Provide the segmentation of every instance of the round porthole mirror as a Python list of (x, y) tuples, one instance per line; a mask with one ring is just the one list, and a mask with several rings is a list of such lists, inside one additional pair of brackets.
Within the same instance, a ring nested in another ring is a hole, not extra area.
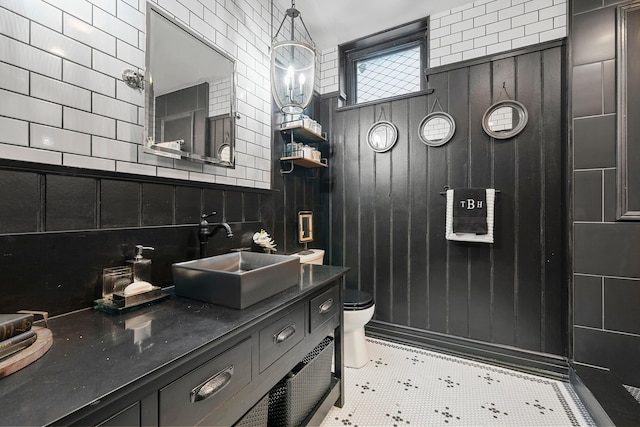
[(390, 122), (386, 121), (378, 121), (369, 128), (367, 135), (367, 143), (372, 150), (376, 152), (385, 152), (391, 149), (396, 142), (397, 141), (398, 133), (396, 126)]
[(485, 132), (492, 137), (498, 139), (506, 139), (517, 135), (523, 130), (527, 123), (528, 119), (528, 115), (526, 107), (519, 102), (511, 100), (506, 100), (497, 102), (488, 108), (483, 117), (482, 125)]
[(455, 122), (452, 116), (447, 113), (441, 112), (434, 112), (427, 115), (421, 122), (419, 126), (419, 136), (424, 143), (429, 146), (440, 146), (448, 142), (453, 136), (455, 132)]

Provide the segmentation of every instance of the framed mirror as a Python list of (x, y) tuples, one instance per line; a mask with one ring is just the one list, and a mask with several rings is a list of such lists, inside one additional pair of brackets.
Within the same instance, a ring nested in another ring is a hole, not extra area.
[(434, 112), (427, 115), (421, 122), (419, 126), (419, 135), (421, 140), (428, 146), (441, 146), (448, 142), (453, 136), (455, 132), (455, 122), (452, 116), (444, 112)]
[(146, 95), (145, 104), (146, 110), (144, 151), (161, 156), (179, 159), (186, 159), (229, 167), (234, 167), (235, 119), (236, 115), (235, 100), (235, 61), (204, 39), (148, 3), (147, 8), (146, 57), (145, 89)]
[(302, 243), (313, 241), (313, 215), (311, 211), (300, 211), (298, 215), (299, 237), (299, 242)]
[(526, 107), (519, 102), (511, 100), (499, 101), (490, 106), (484, 114), (482, 124), (484, 131), (493, 138), (500, 139), (507, 139), (515, 136), (521, 132), (526, 126), (528, 119), (528, 113)]
[(390, 122), (386, 121), (378, 121), (370, 127), (367, 133), (367, 143), (372, 150), (376, 152), (385, 152), (391, 149), (396, 142), (397, 141), (398, 133), (396, 126)]

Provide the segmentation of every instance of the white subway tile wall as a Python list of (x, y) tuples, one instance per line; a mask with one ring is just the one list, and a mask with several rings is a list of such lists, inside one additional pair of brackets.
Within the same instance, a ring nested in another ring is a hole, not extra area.
[(228, 78), (209, 85), (209, 118), (223, 114), (228, 113), (231, 100), (231, 82)]
[(430, 41), (431, 48), (429, 66), (434, 67), (451, 64), (458, 61), (471, 59), (566, 37), (567, 33), (566, 24), (567, 4), (566, 0), (495, 0), (491, 1), (481, 0), (431, 16)]
[(317, 86), (321, 94), (336, 92), (339, 90), (338, 62), (338, 48), (334, 47), (325, 50), (319, 53), (318, 56), (320, 60), (320, 84)]
[[(235, 3), (223, 0), (151, 0), (155, 4), (237, 60), (237, 104), (241, 117), (237, 126), (236, 169), (228, 169), (145, 154), (142, 148), (145, 115), (143, 93), (130, 88), (121, 81), (122, 71), (127, 68), (144, 70), (145, 64), (146, 0), (0, 0), (0, 154), (1, 158), (199, 181), (262, 188), (271, 188), (271, 108), (269, 51), (272, 18), (269, 2), (250, 0)], [(278, 21), (285, 13), (278, 9), (273, 12)]]
[[(431, 16), (429, 35), (430, 39), (429, 66), (435, 67), (454, 63), (566, 37), (567, 33), (566, 23), (567, 7), (567, 0), (479, 0)], [(320, 80), (317, 86), (321, 95), (339, 91), (338, 70), (338, 48), (325, 49), (319, 54), (320, 64)]]

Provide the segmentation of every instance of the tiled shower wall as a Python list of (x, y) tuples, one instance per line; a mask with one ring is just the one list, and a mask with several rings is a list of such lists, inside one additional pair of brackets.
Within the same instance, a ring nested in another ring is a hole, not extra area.
[(237, 61), (237, 102), (239, 114), (236, 142), (236, 168), (230, 169), (149, 155), (142, 151), (144, 128), (144, 94), (126, 86), (121, 79), (122, 70), (129, 68), (145, 70), (145, 24), (146, 0), (0, 0), (0, 154), (1, 158), (102, 170), (268, 189), (271, 181), (270, 145), (271, 105), (269, 70), (269, 54), (271, 13), (269, 1), (226, 2), (222, 0), (153, 0), (154, 4), (223, 50)]
[[(573, 48), (572, 62), (573, 186), (573, 217), (574, 221), (573, 264), (574, 358), (577, 362), (609, 369), (625, 384), (640, 387), (640, 366), (636, 357), (640, 352), (640, 312), (637, 305), (640, 300), (640, 221), (620, 221), (616, 219), (617, 194), (617, 142), (616, 65), (618, 59), (616, 49), (616, 7), (627, 2), (618, 0), (594, 1), (573, 0), (573, 11), (571, 37)], [(629, 92), (628, 97), (638, 96)]]
[[(567, 13), (566, 0), (478, 0), (459, 7), (430, 16), (430, 40), (429, 67), (435, 67), (503, 52), (565, 37), (567, 33), (566, 19)], [(320, 56), (321, 66), (319, 90), (322, 95), (338, 91), (338, 47), (323, 50)]]

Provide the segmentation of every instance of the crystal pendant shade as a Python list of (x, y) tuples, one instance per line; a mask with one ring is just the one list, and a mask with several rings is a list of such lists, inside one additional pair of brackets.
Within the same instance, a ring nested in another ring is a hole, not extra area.
[(273, 97), (284, 114), (301, 114), (311, 100), (315, 78), (315, 50), (311, 45), (298, 41), (290, 40), (277, 43), (272, 46), (271, 67), (271, 77)]

